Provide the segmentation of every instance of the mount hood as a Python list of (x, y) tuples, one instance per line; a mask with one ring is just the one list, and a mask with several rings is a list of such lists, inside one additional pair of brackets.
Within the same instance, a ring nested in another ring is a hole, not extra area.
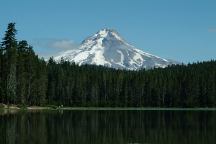
[(54, 57), (54, 60), (59, 61), (63, 58), (63, 59), (67, 61), (74, 62), (79, 65), (89, 64), (94, 65), (99, 65), (113, 68), (120, 69), (137, 70), (145, 68), (146, 69), (161, 67), (163, 68), (168, 66), (169, 65), (176, 64), (174, 61), (168, 60), (145, 52), (141, 50), (136, 48), (125, 41), (115, 30), (109, 29), (102, 29), (95, 34), (89, 37), (83, 41), (79, 47), (80, 48), (65, 51), (59, 54), (58, 56)]

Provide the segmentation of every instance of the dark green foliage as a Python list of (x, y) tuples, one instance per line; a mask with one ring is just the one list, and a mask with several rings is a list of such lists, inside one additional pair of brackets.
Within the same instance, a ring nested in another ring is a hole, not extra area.
[(16, 34), (15, 23), (10, 23), (6, 32), (5, 36), (1, 45), (0, 54), (0, 99), (2, 103), (25, 104), (37, 104), (37, 105), (45, 103), (46, 93), (47, 78), (46, 69), (46, 63), (42, 60), (37, 57), (34, 52), (31, 46), (28, 45), (27, 41), (21, 41), (17, 43), (15, 35)]
[(16, 31), (13, 23), (9, 25), (2, 43), (0, 51), (0, 103), (11, 103), (29, 105), (47, 105), (82, 106), (111, 107), (216, 107), (216, 61), (212, 61), (185, 65), (170, 66), (166, 68), (160, 68), (149, 70), (131, 71), (119, 70), (98, 66), (93, 66), (89, 65), (79, 66), (63, 60), (57, 63), (51, 57), (48, 62), (46, 62), (36, 56), (31, 46), (25, 41), (21, 41), (17, 43), (15, 37)]
[(216, 95), (215, 91), (216, 89), (215, 85), (216, 81), (216, 62), (214, 61), (199, 63), (195, 64), (171, 66), (167, 68), (163, 69), (162, 68), (145, 71), (146, 70), (133, 71), (116, 70), (98, 66), (89, 66), (91, 65), (79, 66), (66, 62), (55, 63), (51, 57), (48, 63), (48, 91), (47, 96), (50, 103), (54, 104), (72, 106), (98, 106), (103, 107), (103, 106), (126, 107), (196, 107), (216, 107)]
[(16, 74), (17, 50), (17, 44), (15, 36), (16, 34), (15, 23), (9, 23), (8, 26), (6, 33), (5, 31), (5, 36), (1, 45), (2, 49), (3, 57), (3, 62), (6, 62), (2, 65), (5, 69), (4, 75), (3, 75), (5, 79), (4, 80), (6, 83), (3, 84), (6, 91), (5, 91), (4, 95), (6, 95), (7, 104), (8, 103), (15, 103), (16, 99)]

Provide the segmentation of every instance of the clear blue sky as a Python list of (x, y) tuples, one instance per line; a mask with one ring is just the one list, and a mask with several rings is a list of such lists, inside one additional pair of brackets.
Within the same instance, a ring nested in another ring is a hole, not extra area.
[(23, 39), (27, 40), (35, 47), (35, 51), (44, 56), (52, 54), (56, 52), (56, 47), (52, 49), (49, 43), (61, 41), (63, 40), (72, 42), (79, 43), (88, 36), (103, 28), (111, 28), (115, 29), (131, 44), (145, 51), (162, 57), (184, 62), (192, 62), (205, 60), (216, 59), (216, 0), (0, 0), (0, 37), (2, 38), (7, 25), (10, 22), (16, 22), (18, 31), (18, 39)]

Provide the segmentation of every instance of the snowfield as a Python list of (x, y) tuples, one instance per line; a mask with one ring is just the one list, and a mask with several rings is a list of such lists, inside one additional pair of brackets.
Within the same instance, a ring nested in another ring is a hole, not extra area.
[(88, 38), (83, 41), (78, 49), (72, 50), (68, 50), (62, 53), (55, 57), (53, 58), (57, 61), (60, 61), (62, 57), (66, 61), (74, 62), (79, 65), (87, 64), (100, 65), (114, 68), (119, 69), (138, 70), (144, 68), (148, 69), (156, 67), (163, 67), (161, 68), (167, 67), (167, 66), (172, 64), (176, 64), (175, 62), (167, 60), (151, 54), (145, 52), (127, 43), (115, 30), (107, 29), (103, 29), (98, 32), (92, 36)]

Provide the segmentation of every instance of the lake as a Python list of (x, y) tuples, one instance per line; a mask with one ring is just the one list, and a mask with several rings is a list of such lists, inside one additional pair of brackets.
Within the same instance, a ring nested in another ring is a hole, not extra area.
[(103, 110), (99, 111), (95, 110), (88, 111), (82, 110), (77, 110), (69, 111), (71, 110), (51, 111), (33, 111), (29, 112), (25, 111), (18, 111), (20, 112), (3, 110), (0, 113), (0, 144), (216, 144), (216, 111), (179, 111), (137, 110), (133, 111), (115, 110), (117, 111), (109, 110)]

